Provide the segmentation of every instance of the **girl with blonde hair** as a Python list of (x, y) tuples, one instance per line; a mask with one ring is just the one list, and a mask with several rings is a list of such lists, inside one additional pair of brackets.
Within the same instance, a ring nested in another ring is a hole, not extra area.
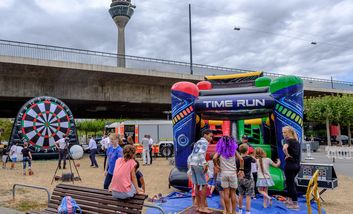
[(282, 132), (284, 138), (283, 151), (285, 155), (285, 164), (284, 171), (286, 179), (286, 185), (288, 193), (288, 199), (285, 203), (289, 209), (295, 209), (295, 210), (299, 209), (298, 202), (296, 186), (295, 182), (295, 178), (298, 173), (300, 169), (300, 145), (297, 134), (293, 127), (289, 126), (284, 126)]
[(261, 148), (256, 148), (255, 151), (255, 156), (257, 160), (257, 169), (258, 167), (257, 181), (256, 185), (258, 188), (258, 192), (263, 195), (263, 208), (267, 208), (269, 202), (270, 207), (272, 204), (272, 199), (268, 194), (268, 187), (274, 186), (274, 183), (272, 179), (269, 170), (271, 164), (274, 167), (279, 167), (281, 162), (278, 158), (276, 163), (275, 163), (269, 158), (266, 157), (266, 155), (265, 151)]

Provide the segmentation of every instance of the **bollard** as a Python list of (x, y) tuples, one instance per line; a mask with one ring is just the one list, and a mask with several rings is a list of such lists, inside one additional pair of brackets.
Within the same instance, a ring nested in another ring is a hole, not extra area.
[(306, 145), (307, 149), (306, 147), (307, 153), (306, 151), (307, 155), (305, 159), (308, 160), (313, 160), (314, 159), (311, 155), (311, 147), (310, 143), (307, 143)]

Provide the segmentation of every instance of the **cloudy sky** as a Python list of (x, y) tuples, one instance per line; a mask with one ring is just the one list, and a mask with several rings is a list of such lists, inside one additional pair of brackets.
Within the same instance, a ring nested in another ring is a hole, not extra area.
[[(332, 75), (335, 80), (353, 81), (353, 1), (323, 0), (289, 0), (285, 1), (271, 0), (191, 0), (187, 1), (165, 0), (136, 0), (132, 2), (136, 5), (135, 13), (126, 28), (126, 54), (188, 62), (189, 58), (188, 15), (188, 3), (192, 3), (193, 46), (194, 62), (202, 64), (286, 74), (292, 74), (329, 79)], [(111, 0), (0, 0), (0, 39), (4, 39), (62, 46), (109, 52), (116, 52), (117, 29), (108, 12)], [(235, 26), (240, 28), (240, 32), (233, 30)], [(316, 42), (317, 46), (310, 43)]]

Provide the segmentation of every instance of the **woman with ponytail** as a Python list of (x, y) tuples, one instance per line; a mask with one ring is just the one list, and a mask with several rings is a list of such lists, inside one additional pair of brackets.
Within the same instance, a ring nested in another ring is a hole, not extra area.
[(268, 187), (274, 186), (274, 183), (269, 172), (270, 164), (274, 167), (279, 167), (281, 162), (278, 158), (276, 163), (275, 163), (269, 158), (266, 157), (266, 154), (262, 148), (256, 148), (255, 151), (255, 156), (257, 160), (257, 166), (258, 170), (257, 177), (257, 181), (256, 185), (258, 188), (258, 192), (263, 195), (263, 207), (267, 209), (268, 203), (271, 207), (272, 203), (272, 199), (268, 194)]
[(284, 126), (282, 132), (284, 139), (283, 151), (285, 155), (285, 166), (284, 170), (286, 179), (286, 183), (288, 194), (288, 199), (286, 202), (288, 208), (297, 210), (299, 208), (297, 200), (298, 200), (296, 186), (294, 180), (300, 169), (300, 144), (298, 140), (298, 137), (293, 127), (289, 126)]
[(238, 186), (237, 175), (236, 158), (240, 160), (240, 172), (239, 176), (242, 177), (244, 173), (243, 174), (244, 168), (244, 162), (242, 158), (236, 150), (238, 146), (233, 138), (227, 136), (223, 136), (218, 142), (216, 148), (216, 153), (213, 159), (215, 160), (220, 159), (220, 165), (217, 164), (217, 161), (215, 161), (215, 170), (216, 172), (220, 171), (221, 181), (221, 187), (223, 188), (224, 194), (225, 209), (225, 213), (236, 213), (237, 202), (236, 197), (236, 190)]
[(125, 199), (133, 197), (136, 194), (144, 194), (144, 191), (138, 187), (138, 184), (136, 176), (136, 172), (135, 151), (135, 147), (131, 145), (126, 145), (123, 149), (123, 158), (118, 158), (115, 165), (114, 169), (113, 176), (110, 186), (110, 190), (112, 191), (112, 197), (118, 199)]

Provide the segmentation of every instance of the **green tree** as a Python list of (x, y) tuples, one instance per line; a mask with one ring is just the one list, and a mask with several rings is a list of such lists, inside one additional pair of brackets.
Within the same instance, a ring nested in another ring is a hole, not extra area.
[(11, 129), (12, 131), (13, 122), (9, 119), (0, 119), (0, 142), (3, 141), (7, 141), (10, 139)]
[(326, 130), (327, 142), (329, 146), (331, 145), (330, 132), (329, 127), (330, 129), (330, 121), (334, 120), (335, 119), (333, 109), (332, 111), (332, 106), (329, 102), (330, 98), (329, 96), (324, 96), (326, 97), (314, 97), (306, 98), (304, 101), (304, 111), (306, 116), (309, 121), (325, 121), (326, 125)]
[(88, 134), (89, 133), (94, 133), (95, 136), (100, 130), (103, 134), (104, 127), (106, 122), (103, 120), (93, 119), (95, 120), (83, 120), (76, 123), (76, 126), (78, 130), (84, 132), (85, 134), (86, 142), (87, 144)]
[[(340, 125), (346, 126), (347, 127), (348, 141), (350, 147), (351, 145), (351, 133), (350, 128), (352, 123), (353, 125), (353, 107), (352, 109), (353, 103), (353, 96), (351, 95), (341, 95), (343, 96), (335, 97), (336, 98), (332, 100), (332, 105), (335, 105), (335, 108), (338, 109), (338, 119), (337, 123)], [(340, 144), (342, 144), (342, 141), (340, 141)]]
[[(353, 107), (352, 109), (353, 101), (353, 97), (349, 95), (344, 95), (340, 96), (340, 95), (335, 96), (331, 95), (332, 96), (314, 97), (308, 98), (304, 100), (304, 110), (308, 120), (311, 121), (326, 121), (326, 127), (327, 139), (328, 145), (331, 145), (329, 126), (331, 122), (337, 123), (339, 127), (339, 135), (341, 135), (341, 125), (346, 126), (348, 130), (349, 144), (351, 141), (351, 136), (350, 127), (353, 122)], [(340, 145), (342, 142), (340, 138)]]

